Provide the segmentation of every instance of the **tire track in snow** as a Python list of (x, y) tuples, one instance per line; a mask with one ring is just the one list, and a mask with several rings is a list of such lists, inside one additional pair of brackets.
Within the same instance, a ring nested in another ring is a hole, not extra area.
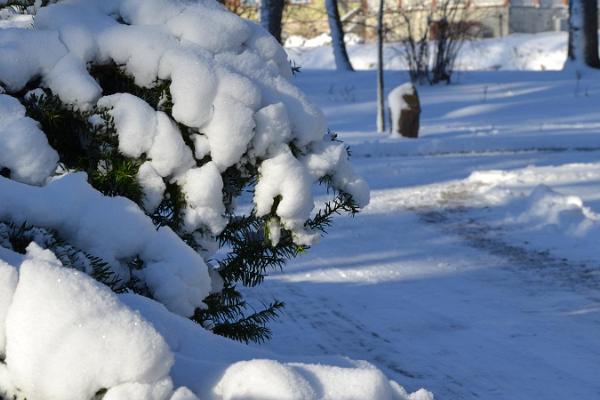
[(425, 224), (438, 226), (444, 234), (453, 234), (458, 236), (470, 247), (486, 252), (491, 255), (505, 260), (506, 268), (511, 268), (519, 273), (527, 275), (528, 280), (536, 281), (543, 280), (545, 284), (558, 285), (564, 288), (577, 291), (585, 290), (596, 301), (600, 301), (600, 266), (571, 261), (566, 258), (556, 257), (547, 250), (537, 250), (510, 243), (504, 240), (502, 230), (490, 226), (469, 216), (467, 208), (463, 207), (448, 209), (413, 210)]

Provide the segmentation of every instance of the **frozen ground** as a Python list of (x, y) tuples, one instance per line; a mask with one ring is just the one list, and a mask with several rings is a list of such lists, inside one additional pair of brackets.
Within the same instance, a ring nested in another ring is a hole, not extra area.
[[(600, 260), (598, 254), (600, 199), (600, 85), (596, 76), (580, 83), (572, 75), (555, 72), (497, 72), (460, 74), (458, 85), (421, 88), (423, 108), (421, 138), (415, 141), (391, 139), (375, 133), (374, 72), (366, 71), (345, 74), (305, 69), (295, 80), (324, 109), (332, 129), (352, 146), (353, 162), (372, 187), (372, 202), (357, 218), (339, 218), (326, 239), (267, 281), (260, 293), (264, 302), (273, 296), (286, 301), (285, 315), (274, 326), (274, 338), (266, 347), (284, 355), (341, 355), (370, 361), (411, 390), (426, 386), (439, 399), (600, 399), (598, 372), (600, 361)], [(391, 72), (386, 76), (389, 90), (405, 80), (404, 73)]]

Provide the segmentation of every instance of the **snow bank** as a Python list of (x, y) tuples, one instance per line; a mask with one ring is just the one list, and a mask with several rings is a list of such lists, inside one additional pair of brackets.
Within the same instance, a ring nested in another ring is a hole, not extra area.
[(597, 240), (600, 235), (600, 215), (584, 203), (581, 197), (563, 193), (558, 187), (571, 184), (579, 179), (589, 180), (600, 173), (596, 165), (573, 164), (559, 167), (532, 167), (514, 171), (475, 171), (466, 181), (469, 185), (474, 185), (478, 203), (487, 207), (479, 212), (481, 218), (494, 226), (502, 227), (509, 241), (524, 242), (542, 250), (550, 250), (556, 255), (574, 260), (587, 261), (594, 259), (597, 247)]
[(0, 394), (33, 400), (49, 400), (90, 399), (97, 393), (105, 392), (104, 399), (119, 400), (136, 400), (257, 399), (326, 399), (431, 400), (434, 396), (423, 390), (410, 395), (397, 384), (386, 379), (383, 374), (368, 363), (340, 360), (338, 365), (286, 361), (267, 352), (236, 343), (210, 333), (187, 319), (174, 315), (152, 300), (132, 294), (116, 295), (84, 274), (64, 267), (52, 253), (31, 243), (25, 257), (9, 255), (6, 250), (0, 253), (0, 286), (15, 292), (12, 298), (3, 295), (0, 305), (0, 338), (6, 337), (6, 358), (0, 364)]
[[(6, 361), (13, 386), (18, 387), (30, 400), (45, 399), (76, 400), (92, 398), (100, 389), (118, 387), (132, 381), (151, 388), (155, 391), (170, 390), (168, 373), (173, 362), (173, 358), (163, 338), (140, 316), (123, 306), (109, 289), (101, 286), (84, 274), (64, 268), (51, 252), (32, 244), (23, 263), (19, 267), (19, 278), (6, 320)], [(135, 396), (130, 398), (142, 399), (151, 398)], [(65, 379), (65, 371), (69, 371), (69, 378)]]
[(600, 221), (600, 217), (594, 213), (591, 209), (585, 207), (581, 198), (576, 196), (570, 196), (561, 194), (544, 185), (537, 185), (528, 196), (523, 199), (524, 210), (515, 219), (517, 222), (531, 224), (535, 227), (542, 227), (548, 225), (554, 225), (560, 228), (564, 228), (565, 233), (577, 236), (583, 236), (592, 226), (596, 222)]

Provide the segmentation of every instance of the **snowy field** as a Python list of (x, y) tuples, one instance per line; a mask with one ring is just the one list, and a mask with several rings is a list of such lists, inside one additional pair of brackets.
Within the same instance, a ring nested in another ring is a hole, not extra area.
[[(514, 34), (501, 38), (485, 39), (468, 42), (464, 45), (456, 66), (460, 70), (480, 71), (485, 70), (561, 70), (566, 58), (566, 51), (567, 35), (563, 32), (549, 32), (540, 34)], [(307, 68), (326, 69), (334, 69), (335, 65), (331, 48), (326, 45), (330, 40), (328, 35), (324, 34), (311, 39), (293, 36), (286, 41), (286, 46), (289, 56), (299, 65)], [(348, 44), (347, 49), (352, 63), (355, 69), (373, 69), (376, 64), (376, 49), (373, 43), (363, 44), (355, 36), (348, 36), (346, 40)], [(385, 46), (384, 56), (386, 69), (405, 69), (406, 65), (403, 59), (404, 50), (402, 45), (397, 43), (390, 43)]]
[[(272, 278), (258, 292), (264, 302), (273, 296), (286, 302), (285, 314), (274, 326), (274, 339), (265, 346), (282, 355), (342, 355), (371, 362), (410, 390), (427, 387), (438, 399), (600, 399), (598, 372), (600, 361), (600, 261), (597, 248), (600, 237), (600, 84), (597, 76), (579, 82), (570, 74), (558, 72), (484, 72), (460, 73), (457, 85), (419, 88), (423, 108), (421, 139), (391, 139), (375, 132), (375, 74), (371, 71), (344, 73), (310, 69), (311, 63), (294, 80), (325, 112), (332, 129), (351, 145), (354, 164), (372, 187), (372, 203), (355, 218), (340, 218), (323, 241)], [(388, 90), (405, 81), (404, 73), (390, 71), (385, 78)]]

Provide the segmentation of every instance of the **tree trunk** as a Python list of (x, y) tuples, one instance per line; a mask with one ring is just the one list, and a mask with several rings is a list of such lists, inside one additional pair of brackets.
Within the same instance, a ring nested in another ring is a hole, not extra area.
[(383, 71), (384, 73), (383, 58), (383, 22), (384, 0), (379, 0), (379, 3), (377, 19), (377, 131), (381, 133), (385, 132), (384, 106), (384, 78)]
[(600, 68), (600, 61), (598, 53), (598, 9), (596, 0), (570, 0), (569, 5), (569, 43), (568, 50), (569, 62), (585, 65), (592, 68)]
[(332, 41), (332, 46), (334, 54), (334, 58), (337, 70), (354, 71), (348, 56), (344, 39), (344, 32), (339, 12), (337, 0), (325, 0), (325, 4)]
[(260, 5), (260, 22), (261, 26), (272, 34), (277, 41), (281, 43), (282, 24), (282, 20), (284, 5), (284, 0), (261, 0)]

